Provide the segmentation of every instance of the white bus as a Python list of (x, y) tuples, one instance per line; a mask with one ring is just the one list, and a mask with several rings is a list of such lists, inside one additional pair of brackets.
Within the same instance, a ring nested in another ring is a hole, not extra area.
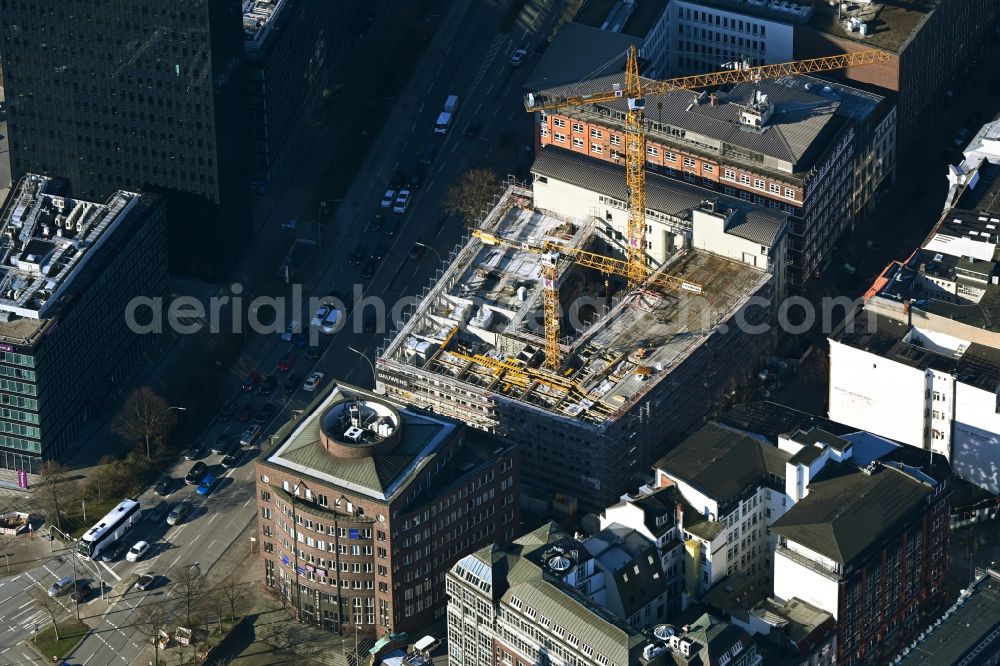
[(131, 499), (124, 500), (89, 530), (83, 536), (78, 542), (78, 551), (80, 555), (91, 559), (95, 558), (105, 549), (111, 546), (129, 532), (132, 528), (141, 518), (139, 501)]

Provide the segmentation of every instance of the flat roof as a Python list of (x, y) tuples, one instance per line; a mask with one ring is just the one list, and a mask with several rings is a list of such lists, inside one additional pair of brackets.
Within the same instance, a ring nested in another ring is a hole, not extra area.
[(956, 207), (976, 211), (1000, 211), (1000, 164), (984, 161), (977, 171), (978, 179), (974, 187), (966, 186), (956, 203)]
[(843, 436), (857, 431), (857, 429), (821, 417), (770, 401), (756, 401), (732, 406), (718, 419), (722, 424), (746, 431), (777, 445), (779, 437), (790, 435), (796, 431), (817, 427), (836, 436)]
[[(916, 34), (942, 0), (892, 0), (881, 2), (848, 2), (849, 11), (839, 11), (839, 2), (835, 9), (824, 2), (816, 3), (816, 11), (808, 25), (818, 31), (840, 38), (858, 42), (872, 47), (900, 52)], [(849, 28), (847, 24), (852, 17), (868, 26), (866, 35), (862, 35), (860, 29), (856, 31)]]
[[(715, 328), (768, 283), (772, 276), (759, 269), (699, 250), (675, 253), (659, 270), (702, 286), (702, 292), (639, 290), (613, 300), (610, 310), (582, 323), (578, 332), (563, 326), (562, 363), (557, 373), (540, 367), (545, 343), (543, 322), (544, 256), (530, 251), (489, 245), (473, 237), (452, 255), (446, 270), (379, 356), (379, 368), (404, 373), (417, 370), (464, 384), (476, 393), (488, 392), (553, 414), (596, 426), (616, 418), (641, 396), (668, 378), (671, 371), (713, 334)], [(590, 222), (562, 219), (526, 206), (525, 200), (500, 210), (495, 235), (519, 243), (557, 242), (568, 248), (590, 249), (601, 241)], [(587, 297), (603, 298), (607, 289), (604, 275), (564, 260), (558, 266), (561, 298)], [(633, 353), (644, 349), (640, 362)]]
[(813, 0), (754, 0), (750, 2), (746, 0), (684, 0), (687, 4), (712, 7), (745, 15), (755, 16), (784, 23), (802, 24), (807, 22), (814, 14), (814, 5)]
[(597, 71), (607, 72), (620, 71), (624, 68), (626, 52), (631, 45), (638, 45), (641, 41), (638, 37), (612, 32), (570, 21), (562, 26), (524, 84), (524, 89), (533, 90), (568, 84), (593, 75)]
[[(766, 246), (770, 248), (787, 224), (789, 214), (775, 209), (757, 205), (738, 198), (722, 194), (718, 191), (647, 172), (646, 177), (646, 207), (690, 224), (693, 210), (709, 202), (734, 213), (727, 223), (726, 233)], [(625, 204), (628, 198), (624, 166), (593, 158), (558, 146), (548, 145), (542, 147), (531, 169), (532, 173), (560, 180), (615, 199)]]
[(140, 194), (118, 190), (103, 205), (53, 194), (55, 179), (30, 173), (19, 180), (0, 213), (0, 339), (25, 344), (44, 328), (74, 280), (116, 230), (140, 199)]
[[(403, 406), (392, 404), (383, 397), (345, 384), (334, 384), (327, 388), (325, 393), (311, 403), (301, 416), (299, 421), (287, 434), (274, 453), (266, 458), (265, 464), (298, 472), (334, 486), (355, 491), (380, 500), (389, 501), (407, 486), (417, 472), (434, 460), (443, 444), (454, 435), (458, 425), (441, 417), (414, 411)], [(388, 404), (399, 414), (398, 441), (391, 450), (353, 458), (339, 457), (325, 448), (320, 433), (331, 429), (327, 413), (336, 405), (366, 401)]]
[[(812, 167), (835, 137), (847, 118), (862, 119), (872, 113), (882, 100), (880, 96), (814, 77), (800, 75), (783, 77), (760, 82), (757, 87), (751, 83), (738, 84), (727, 90), (716, 90), (717, 104), (711, 103), (709, 96), (686, 90), (676, 90), (663, 95), (645, 94), (647, 112), (648, 138), (710, 156), (747, 164), (759, 171), (772, 171), (784, 174), (802, 174)], [(614, 72), (566, 85), (541, 89), (534, 92), (539, 101), (605, 92), (625, 83), (623, 72)], [(619, 98), (609, 102), (580, 107), (559, 108), (560, 113), (600, 118), (599, 122), (624, 129), (624, 115), (627, 110), (627, 99)], [(775, 109), (763, 128), (753, 128), (741, 122), (743, 111), (757, 99), (763, 99)], [(644, 85), (653, 85), (652, 80), (641, 77)], [(597, 108), (610, 111), (602, 113)]]
[(253, 48), (259, 48), (266, 39), (279, 14), (287, 4), (287, 0), (243, 0), (242, 11), (244, 39), (247, 46)]
[(636, 3), (622, 0), (587, 0), (574, 18), (574, 22), (607, 31), (616, 32), (644, 39), (667, 7), (667, 0), (640, 0)]

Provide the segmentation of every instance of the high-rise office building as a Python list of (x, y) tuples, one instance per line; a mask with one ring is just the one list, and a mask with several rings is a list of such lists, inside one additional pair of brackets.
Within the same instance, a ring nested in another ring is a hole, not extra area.
[(14, 180), (27, 172), (56, 174), (67, 179), (73, 196), (102, 202), (120, 188), (161, 193), (166, 198), (171, 261), (174, 270), (208, 276), (223, 276), (250, 236), (250, 221), (246, 151), (246, 82), (241, 3), (237, 0), (220, 0), (167, 3), (151, 0), (110, 1), (36, 0), (30, 3), (0, 0), (0, 46), (7, 103), (11, 166)]

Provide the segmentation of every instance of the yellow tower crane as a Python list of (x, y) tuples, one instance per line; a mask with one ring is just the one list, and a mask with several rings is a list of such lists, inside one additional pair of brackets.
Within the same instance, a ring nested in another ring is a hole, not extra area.
[(627, 105), (625, 123), (626, 138), (625, 166), (629, 216), (628, 220), (627, 277), (630, 291), (643, 284), (649, 272), (645, 251), (645, 186), (646, 132), (644, 115), (645, 95), (664, 95), (674, 91), (759, 81), (782, 76), (817, 73), (890, 61), (891, 57), (881, 50), (870, 50), (820, 58), (753, 67), (743, 67), (717, 72), (643, 83), (639, 75), (637, 48), (631, 45), (627, 54), (624, 87), (617, 83), (610, 90), (586, 94), (545, 96), (529, 93), (525, 99), (526, 111), (535, 112), (606, 103), (623, 98)]
[[(554, 371), (558, 370), (560, 360), (559, 339), (560, 334), (558, 264), (560, 258), (565, 258), (579, 265), (594, 269), (606, 275), (613, 274), (631, 279), (628, 262), (580, 249), (566, 246), (555, 241), (547, 240), (536, 243), (507, 239), (481, 230), (473, 230), (472, 235), (487, 245), (505, 247), (543, 256), (545, 356), (545, 366)], [(641, 283), (668, 289), (682, 289), (697, 293), (702, 291), (701, 285), (666, 274), (656, 273), (645, 277)]]

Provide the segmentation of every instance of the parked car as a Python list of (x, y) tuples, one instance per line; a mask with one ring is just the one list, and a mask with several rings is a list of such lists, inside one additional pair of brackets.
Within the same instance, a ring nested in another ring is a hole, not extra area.
[(315, 360), (319, 359), (322, 354), (323, 350), (323, 346), (318, 344), (309, 346), (306, 352), (305, 356), (307, 360)]
[(374, 259), (369, 259), (369, 260), (362, 269), (359, 276), (363, 279), (371, 279), (374, 275), (376, 271), (378, 266), (378, 262)]
[(384, 225), (383, 229), (383, 233), (387, 236), (391, 236), (395, 235), (399, 231), (401, 224), (399, 218), (393, 218)]
[(354, 296), (353, 291), (349, 291), (346, 293), (341, 290), (335, 289), (331, 289), (327, 297), (329, 303), (335, 307), (340, 308), (341, 306), (344, 312), (350, 312), (353, 307), (354, 301)]
[(264, 425), (272, 420), (276, 411), (275, 404), (268, 402), (263, 405), (259, 410), (255, 419), (255, 423), (259, 425)]
[(305, 392), (313, 392), (322, 381), (325, 375), (321, 372), (313, 372), (306, 379), (302, 387)]
[(222, 454), (226, 452), (231, 448), (233, 441), (231, 437), (226, 433), (222, 433), (217, 438), (214, 444), (212, 445), (211, 450), (213, 454)]
[(257, 385), (260, 380), (260, 375), (256, 372), (251, 372), (244, 380), (241, 387), (243, 391), (248, 392), (254, 391)]
[(144, 517), (150, 522), (156, 524), (163, 520), (164, 515), (167, 513), (168, 506), (169, 506), (167, 502), (159, 502), (156, 506), (146, 511)]
[(278, 380), (276, 376), (272, 374), (263, 380), (257, 390), (257, 395), (267, 396), (271, 395), (278, 383)]
[(420, 242), (416, 242), (412, 247), (408, 255), (409, 259), (418, 259), (422, 257), (426, 252), (427, 246)]
[(159, 480), (154, 487), (154, 494), (160, 497), (165, 497), (169, 495), (172, 489), (174, 479), (170, 478)]
[(238, 407), (237, 401), (234, 399), (229, 399), (223, 406), (220, 411), (219, 416), (220, 421), (227, 421), (234, 415)]
[(247, 428), (242, 435), (240, 439), (240, 445), (243, 447), (248, 447), (252, 446), (261, 432), (261, 426), (256, 424)]
[(188, 515), (189, 511), (189, 506), (185, 503), (181, 503), (174, 507), (169, 514), (167, 518), (167, 524), (171, 526), (177, 525), (184, 521)]
[(536, 46), (534, 50), (535, 55), (541, 55), (545, 53), (549, 46), (550, 41), (546, 40), (541, 40)]
[(142, 540), (135, 543), (129, 550), (126, 556), (126, 560), (130, 562), (137, 562), (149, 550), (150, 545), (147, 541)]
[(74, 584), (74, 579), (69, 577), (64, 577), (59, 579), (49, 587), (47, 592), (49, 597), (56, 597), (65, 594), (71, 590)]
[(409, 189), (415, 191), (420, 190), (425, 176), (425, 167), (422, 165), (417, 165), (411, 174), (408, 184)]
[(300, 332), (300, 325), (298, 321), (293, 320), (287, 325), (285, 330), (280, 337), (283, 342), (292, 342), (293, 336)]
[(207, 475), (198, 486), (196, 490), (198, 495), (205, 496), (211, 493), (217, 482), (217, 478), (213, 475)]
[(421, 150), (419, 161), (421, 165), (429, 166), (433, 162), (436, 152), (436, 147), (434, 143), (426, 143)]
[(510, 64), (515, 67), (520, 66), (526, 57), (528, 53), (526, 49), (518, 48), (512, 54), (510, 60)]
[(242, 455), (242, 451), (238, 450), (229, 453), (222, 459), (221, 464), (226, 469), (231, 469), (237, 466)]
[(389, 187), (392, 189), (398, 189), (404, 185), (405, 179), (405, 174), (401, 170), (397, 169), (391, 173), (389, 180)]
[(317, 310), (314, 316), (310, 322), (310, 326), (317, 328), (321, 326), (323, 322), (329, 314), (333, 306), (323, 303)]
[(367, 247), (360, 243), (355, 249), (348, 259), (348, 263), (351, 265), (360, 265), (368, 253)]
[(393, 211), (400, 214), (405, 213), (408, 207), (410, 199), (410, 191), (405, 189), (399, 192), (393, 205)]
[(292, 393), (299, 388), (302, 382), (302, 376), (297, 373), (292, 373), (287, 378), (284, 387), (285, 393)]
[(204, 462), (200, 461), (193, 465), (185, 477), (185, 482), (189, 485), (196, 485), (202, 480), (207, 472), (208, 468)]
[(149, 573), (145, 573), (140, 575), (136, 583), (136, 588), (141, 591), (146, 591), (153, 588), (157, 582), (158, 576), (155, 574)]
[(369, 311), (364, 315), (362, 327), (363, 332), (368, 333), (377, 333), (377, 319), (374, 312)]
[(241, 422), (245, 422), (249, 420), (253, 415), (256, 409), (253, 404), (248, 402), (243, 405), (238, 415), (238, 420)]
[(390, 208), (393, 204), (395, 200), (396, 194), (396, 190), (392, 189), (385, 190), (385, 192), (381, 201), (380, 206), (383, 208)]
[(205, 448), (203, 443), (200, 440), (193, 443), (192, 446), (187, 449), (184, 455), (184, 458), (191, 461), (199, 459), (205, 455)]
[(294, 364), (297, 359), (297, 355), (293, 352), (290, 352), (278, 363), (277, 368), (278, 372), (285, 373), (289, 371)]
[(478, 137), (482, 130), (484, 126), (484, 124), (480, 122), (471, 122), (467, 127), (465, 131), (465, 136), (469, 138), (474, 138)]
[(371, 259), (376, 262), (381, 262), (385, 257), (390, 247), (384, 242), (380, 242), (375, 245), (371, 255)]

